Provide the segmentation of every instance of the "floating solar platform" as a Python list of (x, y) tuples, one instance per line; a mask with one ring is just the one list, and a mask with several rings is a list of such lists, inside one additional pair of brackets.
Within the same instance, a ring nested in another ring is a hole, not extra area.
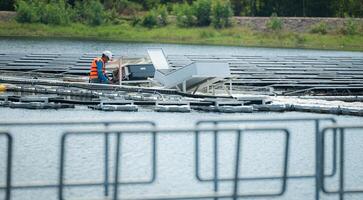
[[(288, 89), (305, 88), (310, 85), (315, 87), (322, 86), (328, 86), (335, 87), (336, 85), (347, 86), (354, 84), (363, 84), (363, 58), (359, 57), (339, 56), (277, 56), (273, 57), (269, 56), (219, 55), (190, 55), (167, 55), (165, 64), (170, 65), (170, 71), (179, 69), (194, 62), (224, 62), (228, 64), (232, 75), (236, 77), (232, 82), (233, 85), (259, 87), (271, 87), (275, 89), (280, 89), (284, 88)], [(55, 54), (49, 53), (45, 54), (31, 53), (33, 54), (13, 53), (0, 53), (0, 73), (2, 70), (11, 71), (29, 71), (58, 74), (72, 74), (82, 76), (87, 76), (89, 72), (89, 67), (93, 58), (100, 55), (92, 53), (75, 55), (76, 54)]]

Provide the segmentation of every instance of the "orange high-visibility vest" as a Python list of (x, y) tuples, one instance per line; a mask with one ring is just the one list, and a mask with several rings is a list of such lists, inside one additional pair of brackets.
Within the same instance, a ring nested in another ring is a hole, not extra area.
[(98, 77), (97, 66), (97, 62), (100, 61), (102, 62), (102, 71), (104, 75), (105, 73), (105, 64), (102, 59), (98, 58), (94, 58), (96, 59), (93, 59), (91, 66), (89, 77), (91, 79), (97, 79)]

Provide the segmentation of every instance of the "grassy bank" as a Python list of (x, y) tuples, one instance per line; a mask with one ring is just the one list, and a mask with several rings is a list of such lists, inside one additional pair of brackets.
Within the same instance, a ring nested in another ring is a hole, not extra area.
[(142, 27), (134, 27), (126, 23), (118, 25), (104, 25), (93, 27), (81, 24), (72, 24), (68, 26), (53, 26), (41, 24), (21, 24), (14, 21), (0, 22), (0, 36), (15, 36), (38, 37), (43, 37), (56, 38), (54, 37), (98, 40), (105, 40), (129, 42), (177, 43), (180, 44), (202, 44), (221, 45), (244, 46), (269, 47), (298, 48), (320, 49), (343, 50), (363, 51), (363, 34), (355, 35), (327, 34), (326, 35), (305, 33), (279, 32), (255, 32), (247, 28), (239, 27), (235, 27), (218, 30), (210, 27), (200, 28), (180, 28), (173, 25), (169, 25), (165, 27), (149, 29)]

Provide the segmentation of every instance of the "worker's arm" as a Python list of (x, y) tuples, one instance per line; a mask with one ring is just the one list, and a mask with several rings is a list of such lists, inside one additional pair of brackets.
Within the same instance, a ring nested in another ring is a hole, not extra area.
[(105, 74), (103, 72), (102, 67), (103, 69), (103, 65), (102, 61), (97, 61), (97, 65), (98, 79), (99, 79), (101, 83), (109, 83), (109, 81)]

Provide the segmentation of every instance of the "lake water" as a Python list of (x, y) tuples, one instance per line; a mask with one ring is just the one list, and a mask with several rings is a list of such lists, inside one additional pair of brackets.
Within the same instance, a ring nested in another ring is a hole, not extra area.
[(85, 53), (99, 53), (105, 50), (111, 50), (114, 54), (127, 55), (147, 55), (146, 48), (163, 48), (166, 54), (181, 55), (186, 54), (191, 55), (195, 54), (202, 55), (236, 55), (259, 56), (338, 56), (344, 56), (363, 57), (363, 52), (334, 51), (318, 50), (287, 49), (271, 48), (236, 47), (224, 46), (194, 45), (159, 44), (149, 43), (119, 43), (115, 42), (85, 41), (70, 40), (50, 39), (29, 39), (7, 38), (0, 38), (0, 53), (74, 53), (78, 54)]
[[(1, 38), (0, 43), (0, 53), (73, 53), (77, 54), (101, 52), (106, 49), (122, 55), (146, 55), (146, 47), (162, 47), (167, 54), (221, 54), (275, 56), (286, 55), (297, 56), (342, 56), (363, 57), (363, 52), (351, 52), (285, 49), (253, 48), (214, 46), (130, 43), (99, 42), (87, 41)], [(257, 119), (321, 117), (335, 117), (339, 124), (362, 124), (363, 118), (350, 116), (339, 116), (293, 112), (285, 113), (272, 113), (228, 114), (193, 112), (189, 113), (159, 113), (143, 110), (131, 113), (123, 112), (106, 112), (91, 110), (84, 107), (62, 110), (29, 110), (4, 108), (0, 108), (0, 121), (17, 120), (116, 120), (137, 121), (141, 120), (154, 121), (160, 128), (178, 128), (193, 127), (197, 121), (208, 119)], [(155, 183), (151, 185), (127, 186), (120, 186), (120, 196), (124, 195), (193, 194), (205, 193), (213, 191), (213, 183), (198, 182), (195, 177), (194, 148), (194, 134), (186, 132), (177, 134), (160, 134), (157, 139), (158, 143), (157, 174)], [(0, 129), (10, 131), (14, 138), (14, 156), (13, 181), (14, 185), (44, 182), (57, 185), (59, 159), (60, 137), (65, 130), (81, 128), (94, 128), (94, 126), (55, 126), (0, 127)], [(261, 134), (250, 133), (243, 136), (241, 163), (241, 177), (281, 176), (284, 138), (282, 133), (272, 134), (266, 132)], [(103, 181), (103, 136), (74, 136), (68, 143), (66, 173), (66, 181)], [(291, 132), (289, 164), (288, 175), (312, 175), (314, 171), (314, 124), (310, 122), (283, 123), (265, 123), (258, 126), (272, 126), (282, 128), (288, 128)], [(122, 139), (121, 180), (144, 180), (150, 177), (151, 153), (150, 135), (124, 135)], [(356, 131), (346, 138), (346, 189), (359, 189), (363, 184), (363, 164), (362, 160), (363, 146), (363, 139)], [(221, 132), (218, 151), (220, 155), (218, 162), (220, 169), (219, 176), (225, 178), (233, 176), (233, 169), (235, 134)], [(278, 199), (301, 200), (314, 198), (314, 179), (289, 180), (286, 194)], [(201, 135), (201, 165), (200, 175), (205, 178), (213, 177), (212, 136), (209, 132)], [(13, 190), (13, 200), (48, 200), (57, 199), (57, 189), (49, 189)], [(261, 192), (278, 192), (282, 184), (278, 181), (265, 181), (241, 182), (239, 190), (241, 194)], [(66, 189), (66, 199), (103, 197), (103, 187), (90, 187), (86, 188)], [(0, 136), (0, 185), (4, 185), (5, 165), (5, 139)], [(327, 138), (327, 147), (326, 169), (329, 174), (332, 170), (331, 137)], [(338, 187), (337, 174), (327, 180), (327, 187), (333, 190)], [(219, 184), (221, 192), (232, 192), (231, 182)], [(115, 137), (111, 136), (110, 154), (115, 155)], [(363, 199), (363, 195), (347, 195), (345, 199), (354, 200)], [(322, 199), (337, 199), (337, 195), (321, 195)], [(113, 173), (115, 158), (110, 157), (111, 171)], [(134, 125), (116, 126), (121, 129), (135, 128)], [(0, 191), (0, 199), (3, 199), (3, 191)], [(143, 125), (136, 128), (149, 128)], [(331, 125), (326, 122), (322, 126)]]

